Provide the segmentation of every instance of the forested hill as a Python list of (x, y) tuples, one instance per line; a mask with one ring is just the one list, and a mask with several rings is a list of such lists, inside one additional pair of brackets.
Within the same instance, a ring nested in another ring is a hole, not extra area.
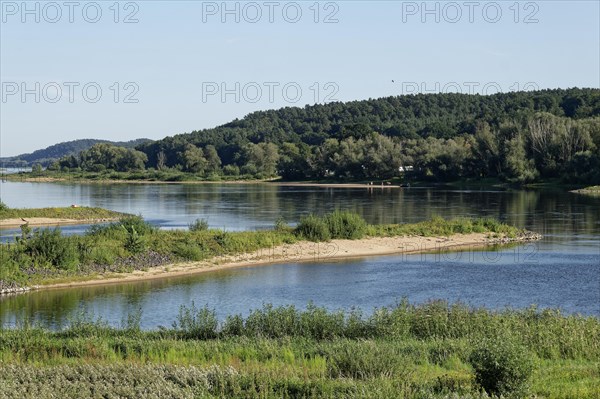
[[(222, 175), (252, 177), (282, 176), (289, 179), (386, 179), (398, 177), (444, 181), (466, 178), (495, 177), (509, 181), (528, 182), (558, 177), (583, 182), (596, 182), (600, 177), (600, 89), (573, 89), (502, 93), (487, 96), (460, 94), (435, 94), (409, 95), (367, 100), (256, 112), (218, 127), (175, 136), (137, 146), (140, 153), (129, 154), (136, 162), (120, 162), (121, 165), (144, 165), (162, 179), (161, 174), (181, 172), (194, 175), (198, 178), (218, 178)], [(79, 161), (72, 159), (55, 166), (63, 169), (104, 170), (113, 167), (102, 162), (102, 153), (110, 150), (100, 150), (93, 154), (83, 154)], [(407, 175), (405, 166), (411, 166)]]
[(37, 150), (31, 153), (18, 155), (19, 156), (0, 158), (0, 165), (7, 167), (15, 167), (30, 166), (34, 164), (38, 164), (45, 166), (66, 156), (77, 155), (82, 151), (91, 148), (94, 144), (107, 143), (120, 147), (131, 148), (150, 141), (149, 139), (139, 139), (123, 142), (112, 142), (107, 140), (89, 139), (80, 139), (56, 144), (43, 149)]

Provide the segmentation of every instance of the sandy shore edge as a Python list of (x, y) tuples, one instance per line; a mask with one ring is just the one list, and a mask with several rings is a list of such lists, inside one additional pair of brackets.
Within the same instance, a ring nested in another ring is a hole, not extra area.
[(212, 181), (174, 181), (130, 180), (121, 180), (107, 179), (103, 180), (81, 179), (51, 178), (53, 177), (31, 177), (20, 179), (10, 179), (10, 181), (18, 182), (41, 183), (48, 183), (59, 182), (89, 184), (132, 184), (165, 185), (188, 184), (193, 185), (236, 184), (255, 185), (262, 184), (276, 186), (301, 187), (344, 188), (360, 188), (371, 189), (394, 188), (402, 188), (402, 186), (395, 184), (387, 184), (387, 180), (382, 186), (382, 180), (374, 180), (372, 185), (365, 183), (331, 183), (282, 181), (274, 180), (234, 180)]
[(528, 234), (517, 238), (493, 237), (488, 233), (474, 233), (470, 234), (458, 234), (447, 237), (428, 237), (414, 236), (378, 237), (355, 240), (333, 240), (329, 242), (314, 243), (306, 241), (263, 249), (250, 253), (217, 257), (207, 261), (180, 263), (161, 266), (142, 271), (119, 274), (114, 273), (102, 276), (95, 276), (88, 280), (58, 283), (29, 287), (29, 290), (40, 290), (123, 283), (182, 276), (253, 266), (259, 266), (284, 263), (321, 262), (376, 256), (452, 251), (475, 249), (487, 246), (537, 240), (542, 237), (536, 234)]
[(85, 219), (50, 218), (38, 217), (33, 217), (31, 218), (13, 218), (0, 220), (0, 229), (15, 228), (25, 224), (29, 224), (29, 226), (59, 226), (66, 225), (89, 224), (104, 223), (119, 220), (118, 218)]

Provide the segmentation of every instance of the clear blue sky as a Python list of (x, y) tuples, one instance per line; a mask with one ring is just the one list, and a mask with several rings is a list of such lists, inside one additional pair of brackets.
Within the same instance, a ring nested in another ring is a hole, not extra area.
[[(274, 2), (273, 7), (260, 0), (253, 4), (228, 2), (233, 14), (223, 14), (222, 2), (178, 1), (143, 1), (119, 3), (118, 24), (115, 20), (114, 1), (98, 2), (102, 15), (97, 18), (95, 5), (82, 0), (71, 10), (58, 0), (58, 9), (43, 2), (27, 4), (33, 14), (24, 13), (20, 2), (2, 2), (0, 76), (2, 83), (0, 156), (10, 156), (39, 149), (58, 142), (82, 138), (126, 140), (142, 137), (155, 138), (216, 126), (256, 110), (302, 105), (331, 100), (358, 100), (421, 91), (472, 91), (481, 93), (486, 84), (489, 91), (538, 88), (600, 87), (600, 10), (598, 1), (548, 1), (526, 2), (479, 2), (472, 10), (461, 0), (448, 7), (446, 2), (427, 2), (432, 14), (424, 14), (420, 2), (364, 2), (354, 1), (320, 2), (317, 24), (314, 2)], [(209, 96), (209, 90), (220, 90), (222, 82), (235, 93), (239, 81), (239, 103), (231, 92), (222, 99), (219, 93)], [(138, 23), (122, 23), (131, 12)], [(95, 87), (100, 87), (103, 95), (94, 103)], [(123, 102), (128, 93), (137, 103)], [(327, 15), (338, 23), (323, 23)], [(303, 15), (296, 18), (297, 3)], [(22, 88), (32, 91), (22, 98)], [(296, 88), (302, 89), (302, 97), (296, 96)], [(114, 93), (120, 94), (116, 103)]]

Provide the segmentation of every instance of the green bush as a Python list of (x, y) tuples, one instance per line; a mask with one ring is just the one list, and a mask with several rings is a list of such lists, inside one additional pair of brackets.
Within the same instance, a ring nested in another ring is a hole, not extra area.
[(305, 217), (301, 218), (299, 223), (295, 230), (295, 234), (300, 237), (308, 240), (317, 242), (320, 241), (327, 241), (331, 239), (331, 235), (328, 226), (323, 219), (311, 214)]
[(181, 306), (176, 320), (173, 324), (173, 328), (181, 335), (187, 338), (202, 339), (212, 339), (217, 337), (218, 333), (218, 320), (215, 311), (205, 307), (198, 309), (193, 302), (190, 307)]
[(199, 231), (205, 231), (209, 229), (209, 225), (207, 220), (206, 219), (198, 218), (193, 222), (188, 225), (190, 231), (196, 232)]
[(143, 236), (141, 236), (133, 226), (129, 226), (131, 227), (126, 228), (127, 234), (124, 244), (125, 249), (126, 249), (133, 254), (137, 254), (145, 251), (146, 247), (146, 242)]
[(191, 242), (187, 242), (183, 243), (177, 243), (173, 250), (174, 254), (185, 260), (190, 261), (199, 261), (205, 259), (206, 255), (201, 246), (195, 243)]
[(324, 218), (329, 230), (331, 238), (338, 239), (358, 239), (363, 238), (367, 230), (367, 223), (360, 215), (347, 211), (342, 211), (336, 210), (336, 211), (325, 216)]
[(138, 235), (145, 236), (156, 232), (157, 228), (148, 222), (147, 222), (140, 216), (129, 216), (121, 218), (119, 221), (106, 225), (91, 225), (86, 234), (88, 236), (102, 236), (110, 238), (116, 238), (123, 237), (123, 233), (131, 232), (134, 229)]
[(287, 232), (292, 231), (290, 227), (283, 216), (279, 216), (276, 220), (274, 226), (274, 230), (278, 232)]
[(471, 354), (469, 360), (473, 367), (475, 372), (476, 382), (482, 386), (488, 394), (509, 397), (525, 397), (529, 388), (528, 382), (533, 372), (533, 362), (526, 348), (507, 337), (499, 337), (497, 338), (484, 340)]
[(140, 235), (144, 236), (155, 232), (158, 229), (152, 225), (144, 220), (141, 216), (130, 216), (119, 219), (118, 225), (124, 227), (124, 228), (129, 231), (133, 229)]
[(4, 203), (0, 200), (0, 212), (4, 211), (8, 211), (10, 208)]
[(32, 257), (36, 263), (44, 266), (49, 265), (53, 266), (59, 269), (70, 270), (75, 269), (79, 262), (79, 255), (74, 241), (69, 237), (63, 237), (59, 228), (54, 229), (36, 229), (31, 236), (20, 240), (19, 243), (24, 246), (24, 253)]

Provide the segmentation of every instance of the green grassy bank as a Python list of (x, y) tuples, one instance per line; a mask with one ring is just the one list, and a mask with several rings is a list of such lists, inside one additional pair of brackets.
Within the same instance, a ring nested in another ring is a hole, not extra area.
[(498, 237), (515, 237), (527, 235), (528, 233), (492, 219), (469, 219), (447, 220), (437, 218), (416, 224), (368, 225), (358, 214), (338, 211), (324, 216), (307, 216), (293, 229), (282, 220), (278, 220), (273, 230), (260, 231), (232, 232), (208, 229), (207, 221), (197, 220), (190, 224), (189, 230), (161, 231), (146, 222), (140, 217), (127, 217), (105, 226), (92, 226), (86, 234), (79, 236), (63, 236), (59, 230), (38, 229), (34, 231), (23, 225), (21, 235), (12, 243), (0, 245), (0, 262), (3, 266), (0, 272), (0, 287), (23, 286), (56, 282), (68, 279), (92, 278), (100, 274), (144, 270), (156, 266), (179, 262), (207, 260), (222, 255), (236, 255), (306, 240), (318, 242), (334, 239), (359, 239), (365, 237), (400, 236), (412, 235), (423, 236), (448, 236), (458, 233), (486, 233)]
[(393, 307), (377, 309), (367, 317), (360, 310), (332, 312), (310, 305), (303, 312), (291, 306), (274, 308), (268, 305), (245, 316), (231, 315), (219, 323), (214, 310), (183, 306), (173, 326), (153, 331), (142, 331), (139, 324), (141, 315), (131, 315), (118, 329), (78, 316), (66, 330), (54, 332), (30, 326), (0, 331), (0, 397), (7, 398), (195, 398), (481, 398), (502, 396), (508, 398), (596, 398), (600, 388), (600, 320), (592, 317), (566, 316), (557, 311), (531, 309), (494, 312), (438, 302), (415, 306), (404, 301)]
[(113, 219), (124, 217), (126, 214), (100, 208), (92, 207), (64, 207), (42, 208), (29, 208), (25, 209), (11, 208), (0, 202), (0, 220), (20, 218), (52, 218), (61, 219), (84, 220), (90, 220)]

